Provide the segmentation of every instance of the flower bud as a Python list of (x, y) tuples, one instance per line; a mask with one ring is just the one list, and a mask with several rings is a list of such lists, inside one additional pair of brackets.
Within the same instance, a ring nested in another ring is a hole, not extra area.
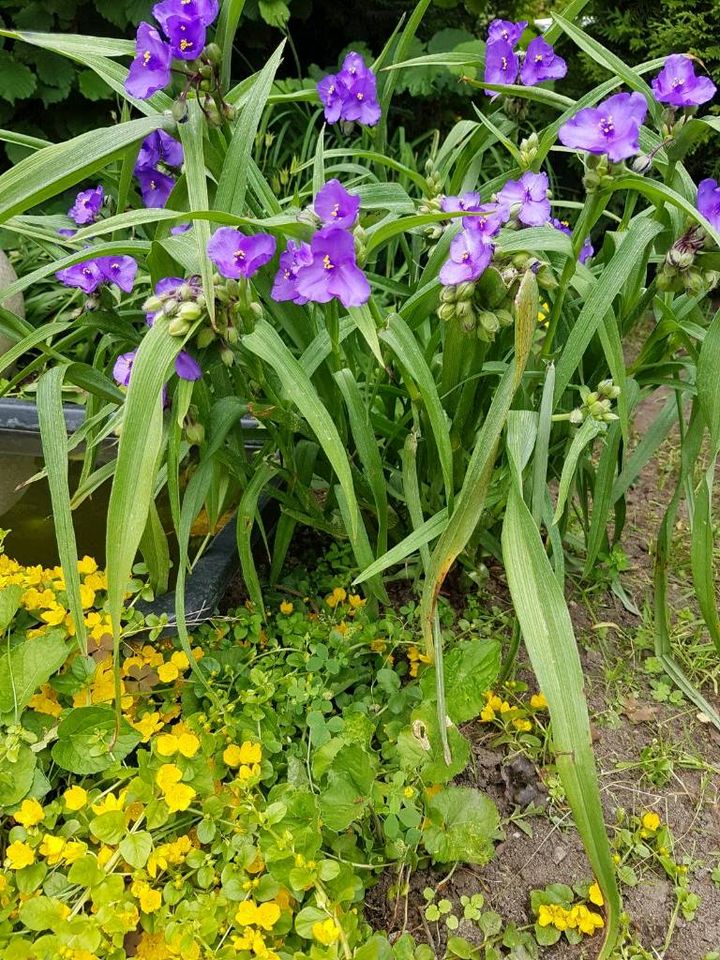
[(220, 353), (220, 357), (223, 363), (228, 367), (233, 366), (234, 362), (234, 353), (230, 348), (226, 346), (221, 349)]
[(478, 315), (478, 319), (479, 323), (488, 335), (494, 336), (500, 328), (499, 320), (497, 316), (494, 312), (486, 311), (481, 311)]
[(258, 320), (262, 319), (264, 315), (264, 311), (262, 305), (258, 302), (254, 301), (250, 303), (249, 308), (250, 313)]
[(229, 327), (226, 332), (226, 338), (230, 344), (237, 344), (239, 341), (239, 333), (235, 327)]
[(467, 301), (472, 299), (475, 291), (475, 282), (462, 282), (455, 287), (457, 301)]
[(151, 312), (155, 313), (163, 308), (163, 302), (157, 295), (152, 295), (143, 303), (142, 308), (144, 312)]
[(615, 385), (612, 379), (606, 379), (599, 382), (597, 388), (597, 393), (602, 396), (611, 399), (615, 399), (620, 395), (621, 391), (619, 387)]
[(223, 101), (222, 107), (222, 111), (224, 116), (227, 121), (231, 122), (235, 120), (237, 115), (237, 109), (234, 105), (224, 102)]
[(174, 299), (169, 299), (164, 303), (163, 308), (163, 314), (168, 317), (172, 317), (177, 313), (179, 305)]
[(453, 285), (442, 286), (439, 297), (441, 304), (447, 304), (454, 303), (458, 298), (457, 292), (459, 287)]
[(185, 434), (186, 438), (190, 444), (199, 445), (203, 443), (205, 436), (205, 431), (204, 426), (200, 423), (194, 421), (186, 425), (185, 430)]
[(195, 292), (191, 284), (187, 283), (183, 283), (177, 291), (176, 296), (178, 300), (187, 301), (194, 299)]
[(580, 408), (576, 408), (570, 412), (569, 417), (569, 421), (571, 424), (578, 425), (584, 421), (585, 417), (584, 411)]
[(213, 70), (212, 65), (208, 64), (203, 64), (198, 71), (200, 76), (204, 79), (208, 80), (212, 78), (213, 74)]
[(532, 164), (537, 154), (539, 143), (537, 135), (534, 131), (529, 137), (522, 140), (519, 149), (521, 165), (525, 168), (529, 168)]
[(168, 326), (168, 331), (171, 336), (184, 336), (189, 332), (191, 325), (189, 322), (180, 316), (172, 318)]
[(185, 99), (179, 99), (173, 102), (171, 110), (172, 116), (175, 121), (179, 123), (183, 123), (187, 120), (188, 108), (187, 103)]
[(684, 248), (675, 244), (669, 250), (667, 254), (667, 261), (669, 265), (680, 271), (686, 270), (693, 265), (695, 257), (694, 252), (690, 249)]
[(178, 317), (191, 323), (199, 319), (202, 315), (202, 311), (196, 303), (192, 302), (185, 302), (180, 305), (178, 311)]
[(631, 166), (633, 171), (639, 175), (643, 175), (650, 171), (652, 167), (652, 158), (646, 154), (638, 154), (633, 161)]
[(506, 309), (499, 309), (495, 311), (495, 315), (501, 326), (504, 327), (510, 326), (513, 324), (514, 320), (512, 313)]
[(204, 57), (209, 63), (218, 64), (222, 61), (222, 51), (220, 47), (217, 43), (210, 43), (205, 48), (203, 52)]
[(437, 314), (440, 320), (444, 322), (450, 321), (455, 315), (455, 307), (453, 303), (446, 302), (448, 303), (441, 303), (437, 310)]
[(694, 296), (702, 295), (707, 292), (707, 286), (705, 278), (702, 272), (693, 267), (682, 274), (682, 282), (684, 287), (687, 292)]
[(212, 343), (215, 338), (215, 334), (211, 327), (204, 327), (198, 334), (196, 340), (197, 347), (200, 349), (204, 349)]

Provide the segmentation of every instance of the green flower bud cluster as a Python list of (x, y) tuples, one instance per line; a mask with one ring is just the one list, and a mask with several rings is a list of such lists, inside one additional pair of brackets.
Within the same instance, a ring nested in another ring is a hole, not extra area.
[(618, 419), (617, 415), (612, 412), (612, 403), (620, 394), (620, 388), (615, 385), (611, 378), (600, 382), (595, 391), (591, 391), (585, 386), (579, 387), (582, 400), (582, 406), (572, 413), (576, 415), (580, 414), (580, 419), (574, 419), (571, 414), (571, 422), (580, 422), (588, 417), (603, 423), (610, 422)]
[(477, 338), (485, 342), (492, 342), (500, 329), (512, 325), (511, 299), (508, 288), (498, 270), (491, 265), (484, 272), (480, 278), (475, 282), (443, 287), (440, 296), (440, 304), (437, 311), (439, 318), (445, 322), (455, 322), (460, 324), (463, 331), (468, 334), (475, 332)]
[(583, 178), (583, 184), (588, 192), (595, 191), (608, 187), (612, 184), (614, 176), (614, 167), (605, 154), (600, 155), (588, 154), (585, 161), (585, 172)]
[(175, 291), (160, 295), (153, 295), (147, 299), (143, 305), (143, 309), (149, 313), (153, 313), (155, 322), (164, 317), (169, 318), (168, 331), (172, 336), (185, 336), (196, 322), (201, 319), (206, 309), (206, 303), (204, 295), (198, 291), (197, 284), (191, 281), (183, 284)]
[(430, 157), (425, 164), (425, 170), (428, 193), (430, 197), (436, 197), (441, 193), (442, 187), (442, 179), (440, 174), (435, 165), (434, 161)]
[(657, 288), (664, 292), (680, 292), (685, 291), (694, 296), (706, 294), (716, 286), (720, 277), (717, 271), (704, 269), (697, 256), (706, 242), (706, 235), (703, 229), (696, 225), (692, 225), (685, 232), (669, 249), (664, 262), (657, 275)]
[(529, 137), (522, 140), (519, 149), (521, 166), (523, 170), (529, 169), (532, 165), (538, 152), (539, 144), (539, 138), (534, 131)]
[[(441, 212), (441, 195), (436, 195), (423, 199), (418, 208), (419, 215), (430, 214), (436, 214)], [(437, 241), (442, 235), (446, 227), (443, 223), (437, 222), (426, 225), (423, 230), (426, 237), (432, 241)]]

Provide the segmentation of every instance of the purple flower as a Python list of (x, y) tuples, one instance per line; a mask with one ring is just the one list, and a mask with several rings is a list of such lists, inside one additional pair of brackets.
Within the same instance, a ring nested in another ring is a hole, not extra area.
[(308, 302), (307, 298), (300, 295), (297, 290), (297, 278), (299, 270), (313, 262), (313, 255), (310, 245), (303, 242), (299, 243), (289, 240), (285, 251), (279, 257), (279, 268), (274, 280), (271, 296), (276, 301), (291, 301), (297, 304), (304, 304)]
[(369, 299), (371, 291), (367, 279), (356, 263), (355, 247), (352, 235), (340, 228), (330, 227), (315, 233), (311, 242), (312, 259), (309, 264), (300, 268), (297, 273), (296, 287), (298, 294), (310, 301), (324, 303), (336, 297), (346, 308), (363, 305)]
[(607, 154), (611, 161), (619, 162), (639, 152), (639, 131), (647, 111), (647, 103), (641, 94), (634, 92), (616, 94), (597, 106), (583, 109), (561, 127), (559, 131), (559, 139), (566, 146), (596, 154)]
[(376, 79), (371, 69), (367, 67), (361, 55), (351, 52), (346, 56), (341, 69), (337, 74), (325, 76), (317, 85), (318, 94), (324, 107), (325, 118), (330, 124), (342, 120), (349, 122), (356, 121), (368, 126), (375, 125), (380, 119), (381, 109), (377, 99)]
[(172, 227), (169, 232), (173, 235), (179, 235), (184, 233), (191, 229), (192, 223), (183, 223)]
[(314, 204), (314, 210), (316, 214), (322, 221), (324, 225), (331, 225), (346, 228), (351, 228), (356, 220), (360, 204), (360, 197), (348, 192), (337, 179), (332, 179), (318, 192)]
[(652, 80), (652, 89), (656, 99), (662, 103), (666, 103), (678, 107), (688, 107), (700, 105), (712, 99), (716, 92), (716, 86), (708, 77), (696, 75), (693, 62), (689, 57), (679, 54), (671, 54), (667, 59), (660, 73)]
[(78, 288), (88, 295), (94, 293), (106, 279), (97, 261), (92, 259), (55, 272), (56, 279), (66, 286)]
[(67, 238), (71, 238), (75, 236), (77, 232), (75, 229), (67, 228), (62, 228), (57, 231), (58, 235)]
[[(518, 61), (511, 44), (502, 39), (487, 45), (486, 50), (485, 68), (484, 77), (486, 83), (501, 84), (513, 84), (517, 78), (518, 70)], [(497, 95), (495, 91), (485, 90), (485, 94), (492, 97)]]
[(440, 202), (441, 210), (445, 212), (470, 211), (475, 211), (480, 209), (481, 201), (480, 194), (476, 192), (468, 192), (457, 196), (443, 196)]
[(171, 16), (182, 16), (200, 21), (203, 26), (210, 26), (216, 18), (218, 13), (218, 0), (164, 0), (154, 6), (152, 12), (155, 18), (167, 34), (166, 22)]
[(720, 186), (717, 180), (712, 178), (708, 178), (701, 181), (698, 186), (697, 203), (697, 207), (699, 211), (711, 224), (716, 230), (720, 230)]
[(158, 31), (143, 21), (138, 27), (136, 41), (136, 56), (131, 64), (124, 88), (130, 95), (142, 100), (146, 100), (170, 83), (172, 52), (169, 46), (163, 42)]
[(184, 160), (184, 151), (181, 143), (163, 130), (156, 130), (143, 140), (137, 159), (135, 167), (135, 173), (139, 169), (157, 167), (159, 163), (169, 167), (181, 167)]
[(175, 184), (174, 178), (154, 168), (136, 168), (135, 175), (139, 183), (141, 195), (146, 208), (163, 208), (166, 204), (170, 194)]
[(538, 37), (529, 42), (520, 74), (521, 81), (524, 85), (533, 86), (546, 80), (560, 79), (567, 74), (567, 65), (565, 60), (556, 54), (552, 46), (542, 37)]
[(252, 277), (260, 268), (271, 260), (274, 255), (276, 246), (275, 238), (268, 234), (261, 233), (248, 237), (232, 227), (220, 227), (208, 242), (207, 253), (223, 277), (235, 279)]
[(113, 367), (113, 379), (121, 386), (128, 388), (133, 367), (137, 352), (136, 350), (119, 355)]
[(347, 94), (347, 90), (344, 84), (339, 79), (337, 75), (327, 75), (317, 84), (317, 91), (321, 101), (324, 106), (324, 112), (325, 118), (328, 123), (335, 123), (340, 119), (343, 107)]
[(132, 291), (138, 268), (137, 263), (133, 257), (126, 256), (110, 256), (98, 258), (95, 262), (106, 282), (115, 284), (119, 289), (127, 293)]
[(578, 256), (578, 260), (581, 264), (585, 264), (594, 254), (594, 248), (589, 237), (588, 236), (585, 240)]
[(498, 193), (498, 206), (503, 215), (507, 218), (514, 213), (519, 221), (528, 226), (539, 226), (546, 223), (550, 219), (551, 209), (548, 197), (548, 179), (545, 173), (535, 174), (528, 170), (518, 181), (508, 181)]
[(178, 58), (185, 60), (194, 60), (200, 56), (205, 45), (206, 37), (206, 29), (200, 19), (183, 16), (174, 15), (168, 17), (163, 28), (168, 37), (173, 55)]
[(520, 38), (527, 25), (527, 21), (514, 22), (497, 19), (489, 24), (487, 39), (488, 46), (499, 41), (503, 41), (510, 44), (512, 48)]
[(356, 121), (367, 126), (375, 126), (381, 118), (381, 109), (377, 99), (376, 78), (369, 69), (364, 76), (358, 75), (354, 81), (347, 87), (347, 94), (340, 118), (348, 122)]
[(463, 230), (453, 238), (450, 247), (450, 255), (440, 270), (439, 277), (441, 284), (448, 286), (476, 280), (483, 272), (489, 264), (494, 251), (492, 244), (485, 242), (482, 233), (476, 230)]
[[(589, 237), (587, 237), (584, 242), (581, 250), (578, 256), (578, 261), (583, 264), (594, 255), (594, 249)], [(572, 231), (568, 222), (560, 220), (556, 218), (551, 218), (550, 223), (554, 228), (559, 230), (568, 236), (572, 236)]]
[(68, 212), (68, 216), (78, 225), (81, 226), (94, 223), (101, 208), (104, 200), (104, 188), (100, 185), (80, 192), (77, 196), (73, 205)]
[(180, 351), (175, 362), (175, 369), (178, 376), (182, 379), (188, 381), (196, 381), (202, 377), (202, 371), (196, 360), (187, 351)]

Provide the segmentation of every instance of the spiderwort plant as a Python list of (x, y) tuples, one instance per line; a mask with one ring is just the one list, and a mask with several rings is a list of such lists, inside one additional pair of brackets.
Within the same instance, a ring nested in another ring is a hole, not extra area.
[[(249, 545), (260, 494), (280, 499), (283, 509), (273, 544), (271, 578), (277, 577), (294, 533), (302, 525), (347, 537), (371, 604), (385, 601), (384, 572), (402, 562), (422, 591), (421, 620), (427, 658), (437, 662), (433, 728), (421, 721), (449, 764), (457, 737), (442, 691), (442, 642), (436, 606), (444, 579), (458, 557), (472, 571), (491, 554), (505, 563), (519, 625), (550, 705), (557, 762), (607, 903), (608, 957), (620, 912), (594, 772), (579, 660), (563, 597), (563, 548), (584, 542), (586, 570), (592, 570), (612, 548), (606, 530), (614, 505), (619, 537), (628, 467), (631, 401), (675, 375), (678, 417), (694, 404), (693, 430), (683, 422), (684, 462), (694, 463), (718, 324), (711, 325), (706, 294), (718, 283), (718, 184), (706, 177), (696, 189), (679, 156), (689, 137), (714, 131), (698, 107), (710, 88), (683, 64), (667, 60), (651, 89), (638, 71), (625, 65), (611, 97), (602, 84), (579, 111), (562, 96), (561, 30), (589, 45), (580, 27), (562, 19), (535, 38), (525, 22), (491, 24), (485, 68), (525, 85), (525, 101), (541, 100), (560, 117), (536, 131), (503, 93), (479, 103), (492, 123), (466, 118), (447, 134), (410, 144), (391, 110), (387, 153), (351, 146), (325, 150), (321, 124), (377, 126), (391, 90), (357, 54), (349, 54), (339, 71), (302, 90), (297, 109), (315, 97), (317, 126), (298, 147), (296, 182), (277, 198), (265, 178), (257, 138), (293, 97), (273, 81), (281, 51), (237, 92), (223, 87), (219, 62), (229, 62), (232, 36), (218, 52), (210, 41), (216, 4), (168, 2), (153, 8), (157, 27), (142, 24), (127, 81), (129, 103), (143, 99), (144, 118), (121, 124), (82, 150), (40, 152), (0, 179), (0, 215), (12, 218), (71, 183), (98, 174), (119, 149), (141, 144), (138, 168), (172, 177), (182, 164), (185, 185), (175, 209), (143, 209), (129, 238), (125, 209), (91, 227), (89, 248), (59, 261), (51, 245), (42, 273), (109, 303), (113, 312), (83, 311), (68, 321), (95, 352), (95, 377), (68, 361), (62, 376), (77, 379), (95, 407), (84, 434), (87, 476), (106, 431), (122, 426), (108, 518), (109, 608), (116, 647), (121, 642), (123, 597), (141, 541), (155, 582), (161, 582), (163, 551), (147, 547), (160, 537), (151, 511), (159, 475), (169, 486), (180, 555), (177, 594), (179, 611), (189, 554), (188, 530), (201, 505), (213, 520), (235, 507), (243, 571), (258, 617), (263, 614), (263, 593)], [(633, 367), (623, 367), (622, 337), (640, 335), (646, 321), (654, 328)], [(241, 417), (250, 410), (262, 427), (258, 454), (245, 453)], [(571, 182), (549, 175), (549, 150), (564, 151)], [(397, 42), (398, 58), (409, 49), (424, 3)], [(707, 585), (695, 563), (698, 592), (712, 630)], [(26, 338), (29, 368), (37, 369), (37, 331)], [(423, 66), (424, 57), (402, 64), (386, 53), (388, 71)], [(52, 188), (36, 174), (45, 157), (53, 171)], [(50, 325), (51, 358), (67, 347)], [(197, 683), (213, 692), (202, 666), (192, 664)], [(175, 94), (171, 111), (152, 92)], [(642, 175), (627, 164), (649, 157)], [(180, 237), (169, 232), (190, 223), (193, 229)], [(533, 89), (552, 80), (558, 93)], [(109, 380), (116, 362), (122, 389)], [(592, 496), (596, 482), (613, 496)], [(612, 56), (592, 48), (613, 71)], [(682, 347), (666, 330), (682, 329)], [(489, 78), (464, 81), (483, 90)], [(186, 495), (179, 481), (192, 475)]]

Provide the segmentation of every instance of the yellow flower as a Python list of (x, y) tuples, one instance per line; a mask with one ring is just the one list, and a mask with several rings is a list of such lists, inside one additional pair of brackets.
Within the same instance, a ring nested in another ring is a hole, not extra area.
[(339, 604), (344, 602), (347, 598), (347, 593), (343, 588), (335, 587), (332, 593), (325, 598), (328, 606), (332, 609), (336, 608)]
[(356, 594), (350, 594), (348, 601), (351, 608), (355, 610), (364, 607), (367, 601), (363, 598)]
[(81, 575), (87, 575), (94, 574), (98, 569), (98, 564), (94, 559), (86, 555), (82, 559), (78, 561), (78, 570)]
[(259, 906), (250, 900), (241, 902), (236, 913), (235, 918), (236, 923), (240, 926), (258, 926), (267, 931), (270, 931), (280, 918), (281, 912), (277, 904), (273, 902), (264, 903)]
[(173, 789), (182, 779), (182, 772), (175, 764), (163, 764), (159, 769), (156, 774), (155, 780), (160, 789), (165, 793)]
[(85, 581), (84, 581), (86, 585), (95, 591), (105, 591), (107, 588), (107, 578), (105, 572), (97, 572), (86, 576)]
[(163, 722), (158, 712), (154, 711), (146, 714), (131, 725), (141, 734), (142, 742), (147, 743), (155, 733), (163, 727)]
[(655, 811), (647, 811), (642, 814), (641, 820), (642, 828), (643, 828), (642, 832), (644, 836), (648, 836), (651, 834), (656, 832), (661, 823), (661, 818)]
[(71, 864), (84, 856), (87, 851), (87, 845), (83, 842), (70, 840), (65, 843), (62, 855), (63, 861), (67, 864)]
[(245, 741), (239, 746), (236, 744), (231, 744), (223, 751), (223, 760), (228, 766), (235, 767), (242, 765), (251, 765), (260, 763), (262, 759), (262, 749), (260, 744), (249, 741)]
[(40, 855), (46, 858), (48, 865), (55, 865), (61, 862), (66, 841), (64, 837), (45, 834), (39, 848)]
[(530, 699), (530, 704), (531, 708), (536, 710), (545, 709), (548, 707), (548, 704), (544, 694), (540, 692), (532, 695)]
[(149, 884), (143, 881), (135, 881), (131, 887), (131, 892), (138, 900), (141, 910), (145, 913), (151, 913), (159, 909), (162, 903), (162, 897), (160, 892), (151, 888)]
[(33, 849), (27, 844), (21, 841), (16, 841), (8, 846), (6, 852), (6, 864), (10, 870), (18, 870), (28, 866), (35, 862), (35, 854)]
[(481, 710), (480, 717), (481, 721), (486, 722), (490, 722), (494, 720), (496, 715), (494, 709), (488, 704)]
[(114, 854), (114, 850), (110, 846), (103, 845), (97, 853), (97, 862), (100, 867), (105, 867)]
[(82, 583), (80, 586), (80, 595), (82, 607), (84, 610), (92, 607), (95, 601), (95, 591), (86, 583)]
[(514, 728), (521, 732), (529, 732), (532, 728), (532, 723), (529, 719), (517, 718), (512, 721)]
[(55, 603), (41, 614), (41, 619), (51, 626), (56, 626), (63, 622), (68, 612), (59, 604)]
[(196, 795), (196, 791), (188, 785), (179, 783), (163, 794), (163, 798), (168, 807), (171, 812), (175, 812), (187, 810)]
[(598, 883), (594, 882), (590, 887), (588, 891), (588, 898), (592, 904), (602, 907), (604, 904), (604, 900), (603, 895)]
[(294, 606), (292, 602), (286, 601), (281, 602), (279, 609), (281, 613), (286, 616), (292, 614), (294, 610)]
[(108, 812), (122, 811), (124, 807), (127, 791), (122, 791), (117, 797), (111, 793), (92, 804), (91, 809), (98, 816)]
[(44, 819), (45, 812), (41, 804), (35, 799), (24, 799), (19, 809), (13, 815), (16, 822), (27, 828), (34, 827)]
[(62, 712), (62, 708), (58, 702), (56, 693), (47, 683), (41, 687), (39, 692), (34, 694), (31, 698), (28, 704), (36, 712), (55, 717), (59, 716)]
[(159, 736), (156, 742), (157, 752), (162, 756), (171, 756), (178, 752), (183, 756), (187, 758), (193, 757), (197, 752), (200, 746), (200, 742), (197, 736), (191, 733), (181, 733), (179, 736), (174, 733), (169, 733)]
[(554, 914), (549, 905), (545, 904), (539, 905), (537, 921), (540, 927), (545, 927), (551, 925), (553, 922)]
[(157, 666), (157, 673), (160, 680), (165, 683), (169, 683), (175, 681), (179, 676), (179, 668), (171, 661)]
[(414, 788), (410, 786), (406, 786), (403, 791), (404, 798), (409, 799), (413, 797), (415, 793)]
[(183, 651), (176, 651), (171, 655), (170, 662), (172, 663), (177, 667), (180, 672), (184, 672), (189, 668), (190, 664), (188, 657)]
[(328, 946), (334, 943), (339, 939), (340, 933), (340, 929), (336, 923), (331, 917), (325, 920), (316, 922), (312, 927), (312, 936), (323, 945)]
[(81, 809), (87, 804), (88, 798), (88, 794), (85, 789), (77, 785), (73, 785), (64, 792), (63, 798), (66, 808), (71, 811), (77, 811)]

